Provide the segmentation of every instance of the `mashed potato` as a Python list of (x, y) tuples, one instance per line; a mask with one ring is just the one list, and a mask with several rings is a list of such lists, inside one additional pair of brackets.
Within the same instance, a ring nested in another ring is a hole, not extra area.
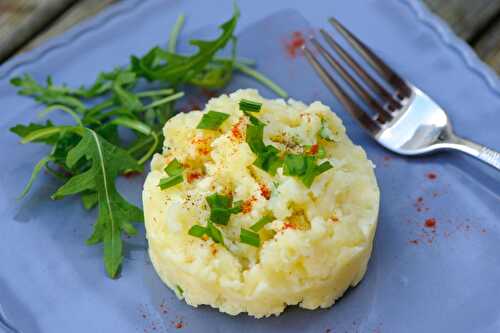
[[(154, 156), (144, 187), (143, 198), (149, 253), (155, 268), (162, 280), (191, 306), (206, 304), (233, 315), (244, 312), (256, 317), (280, 314), (287, 305), (296, 305), (308, 309), (331, 306), (350, 286), (354, 286), (363, 278), (370, 255), (378, 216), (379, 193), (372, 165), (362, 148), (353, 144), (346, 135), (340, 119), (319, 101), (308, 106), (298, 101), (266, 100), (255, 90), (248, 89), (211, 99), (204, 110), (179, 114), (168, 121), (164, 128), (165, 141), (163, 154)], [(246, 141), (246, 128), (250, 124), (249, 117), (239, 110), (239, 102), (244, 99), (262, 103), (261, 112), (251, 113), (265, 123), (263, 138), (265, 144), (274, 146), (282, 153), (312, 154), (321, 149), (317, 164), (328, 161), (333, 167), (315, 177), (309, 188), (297, 177), (284, 175), (283, 167), (279, 167), (274, 176), (253, 164), (256, 158)], [(216, 243), (206, 235), (200, 238), (187, 234), (193, 225), (206, 226), (211, 212), (206, 197), (215, 193), (231, 196), (236, 201), (243, 200), (241, 212), (231, 214), (228, 225), (216, 225), (223, 235), (224, 243)], [(164, 169), (174, 158), (183, 165), (183, 182), (163, 190), (158, 186), (161, 178), (168, 177)], [(247, 229), (264, 216), (274, 216), (259, 232), (261, 242), (259, 247), (249, 245), (240, 241), (241, 228)], [(230, 115), (217, 130), (196, 129), (202, 117), (210, 109)]]

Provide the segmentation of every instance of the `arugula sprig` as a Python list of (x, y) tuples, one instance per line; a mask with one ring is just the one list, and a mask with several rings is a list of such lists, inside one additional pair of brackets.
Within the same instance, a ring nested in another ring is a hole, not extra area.
[[(132, 236), (137, 232), (132, 222), (142, 222), (142, 211), (122, 197), (116, 188), (115, 182), (118, 175), (141, 171), (147, 159), (161, 148), (162, 128), (166, 120), (176, 114), (175, 102), (185, 95), (181, 88), (185, 85), (207, 88), (219, 88), (227, 84), (235, 70), (248, 71), (248, 64), (236, 60), (236, 40), (234, 32), (239, 16), (239, 11), (235, 10), (234, 15), (222, 25), (220, 35), (212, 40), (194, 40), (190, 43), (198, 48), (192, 56), (175, 53), (176, 40), (185, 19), (181, 15), (172, 32), (168, 48), (154, 47), (143, 56), (132, 56), (129, 64), (99, 74), (93, 84), (76, 88), (55, 84), (50, 76), (44, 83), (38, 82), (28, 74), (12, 78), (11, 82), (22, 96), (30, 96), (46, 107), (40, 114), (45, 116), (57, 111), (66, 113), (75, 121), (75, 126), (58, 124), (51, 121), (39, 124), (16, 125), (9, 130), (21, 138), (22, 143), (42, 143), (52, 147), (49, 153), (36, 164), (31, 177), (22, 194), (26, 195), (42, 169), (65, 182), (52, 197), (58, 199), (78, 193), (85, 208), (90, 209), (97, 206), (99, 212), (92, 236), (87, 240), (88, 244), (104, 243), (104, 264), (109, 277), (117, 277), (122, 261), (122, 231)], [(222, 234), (211, 221), (207, 229), (214, 240), (222, 242)], [(228, 43), (232, 43), (231, 58), (217, 58), (217, 53), (226, 47)], [(251, 76), (275, 90), (275, 85), (261, 74), (252, 72)], [(126, 139), (121, 135), (123, 127), (134, 134), (133, 140)], [(224, 211), (234, 213), (238, 208), (233, 206)], [(183, 176), (178, 173), (174, 177), (178, 182)], [(137, 89), (146, 86), (149, 90)], [(144, 85), (145, 80), (153, 83)]]

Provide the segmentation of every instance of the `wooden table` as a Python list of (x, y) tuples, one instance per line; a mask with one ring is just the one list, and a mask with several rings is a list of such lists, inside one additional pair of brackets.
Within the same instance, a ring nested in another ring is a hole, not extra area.
[[(63, 32), (79, 22), (94, 15), (111, 4), (121, 0), (0, 0), (0, 63), (19, 53), (30, 49)], [(456, 33), (471, 45), (482, 59), (500, 73), (500, 0), (424, 0), (431, 10), (444, 19)]]

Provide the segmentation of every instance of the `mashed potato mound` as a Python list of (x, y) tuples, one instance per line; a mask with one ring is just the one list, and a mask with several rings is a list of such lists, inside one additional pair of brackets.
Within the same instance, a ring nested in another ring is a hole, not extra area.
[[(350, 286), (354, 286), (363, 278), (371, 252), (377, 221), (379, 202), (379, 192), (371, 163), (362, 148), (353, 144), (346, 135), (341, 120), (326, 106), (318, 102), (307, 105), (297, 101), (267, 100), (260, 96), (256, 90), (246, 89), (211, 99), (204, 110), (179, 114), (168, 121), (164, 128), (164, 152), (153, 157), (151, 169), (144, 186), (143, 198), (149, 253), (156, 270), (164, 282), (191, 306), (206, 304), (232, 315), (244, 312), (256, 317), (279, 315), (289, 304), (308, 309), (331, 306)], [(275, 177), (253, 165), (256, 158), (245, 139), (249, 118), (238, 108), (241, 98), (262, 103), (261, 111), (253, 114), (266, 124), (264, 128), (264, 143), (276, 147), (279, 151), (299, 154), (320, 147), (323, 153), (319, 162), (329, 161), (333, 167), (317, 176), (309, 189), (296, 177), (283, 175), (283, 168), (278, 168)], [(193, 225), (206, 226), (211, 212), (205, 197), (215, 193), (226, 194), (243, 201), (243, 212), (231, 215), (227, 226), (217, 225), (224, 237), (224, 244), (218, 244), (208, 237), (198, 238), (187, 234)], [(261, 246), (255, 247), (242, 243), (239, 237), (241, 228), (248, 228), (265, 215), (273, 215), (275, 219), (260, 230)], [(175, 159), (182, 163), (184, 182), (163, 190), (158, 185), (161, 179), (167, 177), (164, 167)], [(195, 129), (203, 115), (210, 110), (226, 113), (230, 115), (217, 130)]]

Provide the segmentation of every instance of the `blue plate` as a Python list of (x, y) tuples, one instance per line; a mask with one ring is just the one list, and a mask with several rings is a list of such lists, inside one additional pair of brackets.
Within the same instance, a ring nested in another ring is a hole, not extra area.
[[(208, 307), (193, 308), (176, 299), (174, 294), (161, 283), (148, 260), (143, 236), (125, 240), (126, 258), (121, 278), (113, 281), (106, 277), (101, 260), (102, 248), (84, 246), (84, 240), (89, 234), (96, 215), (84, 211), (77, 198), (54, 202), (48, 198), (59, 184), (48, 176), (39, 178), (28, 197), (21, 201), (16, 200), (29, 176), (34, 164), (48, 149), (38, 145), (21, 146), (8, 129), (15, 124), (36, 121), (35, 111), (40, 108), (29, 99), (18, 96), (8, 82), (10, 77), (27, 72), (40, 79), (51, 73), (56, 81), (76, 85), (90, 83), (99, 71), (126, 63), (130, 54), (142, 54), (153, 45), (166, 42), (168, 32), (178, 14), (183, 11), (188, 17), (183, 41), (191, 35), (206, 35), (232, 13), (232, 1), (192, 1), (136, 0), (122, 2), (90, 21), (34, 51), (15, 58), (0, 68), (0, 98), (2, 105), (0, 116), (0, 166), (0, 209), (2, 216), (0, 239), (0, 327), (9, 332), (278, 332), (500, 332), (500, 174), (464, 156), (449, 152), (425, 158), (403, 158), (388, 153), (371, 141), (345, 113), (302, 58), (288, 56), (285, 46), (293, 31), (312, 32), (310, 27), (327, 26), (326, 18), (333, 14), (362, 38), (403, 75), (437, 100), (449, 113), (458, 133), (500, 150), (500, 84), (496, 76), (479, 61), (473, 53), (419, 3), (411, 0), (388, 1), (323, 1), (313, 6), (310, 1), (266, 1), (265, 6), (249, 0), (239, 2), (242, 14), (239, 30), (239, 55), (257, 59), (259, 69), (268, 74), (296, 98), (308, 102), (319, 99), (332, 106), (343, 119), (353, 140), (364, 147), (377, 166), (376, 171), (382, 194), (380, 221), (373, 254), (366, 277), (331, 309), (308, 311), (292, 307), (279, 317), (257, 320), (244, 315), (231, 317)], [(121, 181), (119, 190), (139, 204), (143, 177)], [(238, 76), (227, 90), (258, 86), (247, 78)], [(425, 227), (425, 220), (436, 219), (436, 228)], [(263, 90), (264, 95), (273, 96), (270, 91)]]

